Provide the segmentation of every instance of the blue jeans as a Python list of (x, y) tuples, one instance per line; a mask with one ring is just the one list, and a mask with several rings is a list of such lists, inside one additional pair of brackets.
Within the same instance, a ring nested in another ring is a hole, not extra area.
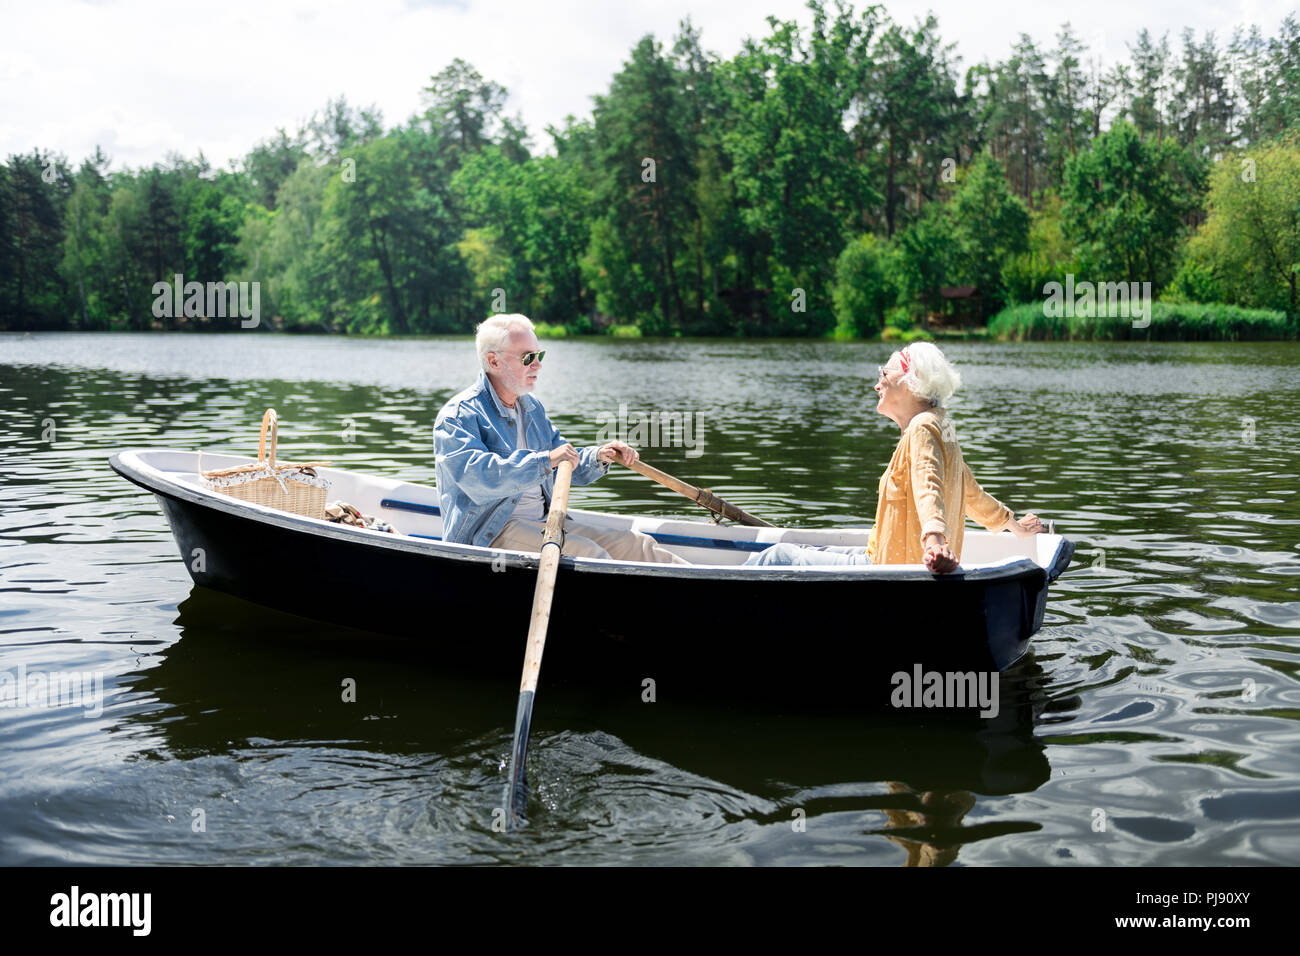
[(745, 565), (762, 566), (791, 565), (801, 566), (822, 565), (867, 565), (871, 563), (864, 547), (854, 546), (811, 546), (788, 543), (778, 543), (760, 552), (753, 554), (746, 560)]

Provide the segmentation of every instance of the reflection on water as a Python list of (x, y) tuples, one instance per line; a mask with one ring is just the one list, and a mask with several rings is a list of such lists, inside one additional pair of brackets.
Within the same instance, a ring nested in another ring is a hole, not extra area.
[[(1056, 583), (1034, 654), (1002, 677), (1003, 713), (988, 723), (818, 714), (793, 710), (774, 687), (769, 707), (731, 699), (643, 702), (635, 691), (566, 684), (563, 673), (544, 674), (530, 758), (535, 804), (526, 833), (493, 831), (513, 717), (514, 687), (440, 662), (436, 627), (425, 643), (339, 629), (278, 614), (191, 586), (155, 501), (108, 470), (107, 455), (127, 446), (168, 446), (252, 452), (263, 408), (279, 409), (283, 458), (316, 459), (432, 484), (431, 425), (439, 405), (475, 374), (469, 340), (356, 341), (237, 335), (0, 335), (0, 670), (98, 672), (108, 693), (98, 717), (76, 708), (0, 708), (0, 862), (618, 862), (947, 864), (1065, 862), (1170, 865), (1293, 861), (1300, 847), (1297, 754), (1300, 508), (1296, 504), (1300, 350), (1293, 344), (951, 344), (967, 385), (951, 410), (967, 457), (982, 483), (1014, 508), (1050, 516), (1079, 545), (1075, 567)], [(875, 413), (868, 374), (889, 352), (865, 343), (709, 342), (555, 342), (538, 393), (564, 434), (581, 446), (620, 410), (692, 412), (704, 423), (703, 453), (643, 448), (646, 459), (778, 524), (865, 525), (898, 429)], [(691, 504), (627, 471), (573, 492), (575, 507), (691, 517)], [(871, 635), (868, 608), (856, 639), (924, 640), (923, 619), (912, 634)], [(342, 680), (356, 681), (356, 704), (342, 702)]]

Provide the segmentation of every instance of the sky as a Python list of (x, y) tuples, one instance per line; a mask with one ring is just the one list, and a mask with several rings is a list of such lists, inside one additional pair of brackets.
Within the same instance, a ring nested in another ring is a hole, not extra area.
[[(389, 129), (421, 110), (421, 89), (454, 58), (460, 57), (509, 91), (506, 114), (522, 114), (537, 150), (550, 150), (547, 124), (561, 125), (566, 115), (590, 116), (593, 95), (605, 92), (640, 37), (651, 32), (667, 47), (686, 16), (701, 30), (703, 47), (729, 59), (745, 39), (768, 34), (767, 15), (807, 24), (812, 19), (803, 0), (317, 0), (223, 0), (217, 3), (152, 0), (0, 0), (0, 21), (6, 28), (0, 67), (0, 158), (38, 148), (62, 154), (75, 165), (101, 145), (117, 170), (151, 165), (175, 151), (192, 160), (201, 151), (213, 166), (225, 168), (282, 126), (292, 133), (331, 99), (343, 94), (352, 106), (376, 105)], [(1296, 11), (1296, 0), (1183, 0), (1163, 3), (1134, 0), (892, 0), (883, 4), (893, 20), (907, 24), (933, 10), (944, 42), (956, 42), (962, 65), (1005, 58), (1021, 31), (1049, 47), (1064, 21), (1109, 63), (1122, 58), (1141, 27), (1169, 35), (1175, 52), (1182, 29), (1213, 30), (1225, 43), (1235, 24), (1257, 24), (1271, 37), (1286, 14)]]

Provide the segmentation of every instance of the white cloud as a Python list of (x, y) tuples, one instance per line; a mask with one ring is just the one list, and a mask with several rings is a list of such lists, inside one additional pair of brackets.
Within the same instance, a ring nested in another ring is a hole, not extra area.
[[(8, 32), (0, 71), (0, 156), (40, 147), (63, 153), (75, 164), (101, 143), (117, 168), (152, 164), (174, 150), (190, 158), (201, 150), (214, 166), (224, 166), (281, 126), (293, 130), (330, 99), (343, 93), (352, 105), (378, 105), (388, 126), (399, 124), (420, 109), (420, 92), (432, 76), (458, 55), (510, 91), (507, 113), (521, 112), (538, 148), (550, 146), (544, 126), (591, 114), (591, 95), (604, 92), (642, 34), (652, 33), (667, 47), (687, 14), (701, 30), (705, 48), (730, 58), (745, 37), (767, 34), (766, 15), (810, 22), (804, 0), (657, 0), (640, 3), (594, 0), (405, 0), (290, 2), (232, 0), (204, 7), (150, 0), (94, 3), (67, 0), (37, 3), (5, 1), (0, 14)], [(1182, 28), (1214, 29), (1224, 41), (1235, 23), (1258, 23), (1269, 35), (1293, 8), (1291, 0), (1138, 4), (1122, 0), (1014, 1), (984, 5), (957, 0), (912, 0), (887, 4), (894, 19), (907, 23), (933, 8), (946, 41), (957, 43), (965, 64), (1004, 57), (1022, 30), (1049, 46), (1062, 22), (1069, 20), (1084, 39), (1103, 38), (1110, 56), (1122, 56), (1140, 28), (1170, 33), (1175, 50)]]

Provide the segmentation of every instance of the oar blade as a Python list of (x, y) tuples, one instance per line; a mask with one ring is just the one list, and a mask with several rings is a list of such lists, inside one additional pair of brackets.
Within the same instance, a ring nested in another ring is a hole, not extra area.
[(527, 787), (526, 758), (534, 699), (534, 691), (523, 691), (519, 694), (508, 780), (505, 792), (505, 812), (507, 829), (512, 829), (526, 824)]

